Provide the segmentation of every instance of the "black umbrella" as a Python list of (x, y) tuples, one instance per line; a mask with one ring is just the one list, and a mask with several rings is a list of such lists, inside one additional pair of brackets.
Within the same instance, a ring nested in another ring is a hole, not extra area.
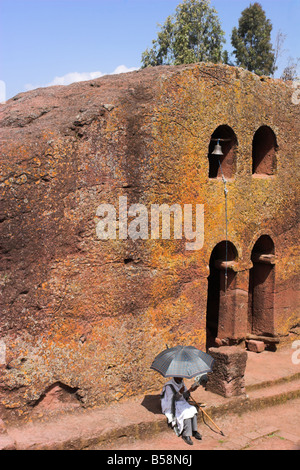
[(178, 346), (166, 349), (159, 354), (154, 360), (150, 368), (160, 373), (165, 377), (174, 377), (191, 378), (196, 376), (205, 374), (212, 371), (212, 364), (214, 359), (208, 354), (192, 346)]

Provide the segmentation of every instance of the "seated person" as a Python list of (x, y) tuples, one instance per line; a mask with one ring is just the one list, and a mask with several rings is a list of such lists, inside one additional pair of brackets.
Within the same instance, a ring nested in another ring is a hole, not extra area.
[(199, 384), (194, 384), (188, 391), (185, 385), (182, 378), (175, 377), (164, 385), (161, 395), (161, 405), (162, 411), (167, 418), (168, 422), (173, 428), (177, 435), (182, 437), (185, 442), (190, 445), (193, 445), (192, 436), (199, 440), (203, 438), (197, 430), (197, 408), (188, 403), (188, 399), (192, 391), (196, 390)]

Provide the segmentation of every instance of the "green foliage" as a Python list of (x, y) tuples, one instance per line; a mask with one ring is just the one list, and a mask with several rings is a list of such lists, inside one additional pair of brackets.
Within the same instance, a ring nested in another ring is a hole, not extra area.
[[(152, 41), (153, 47), (142, 54), (142, 69), (149, 66), (166, 65), (173, 65), (186, 64), (204, 61), (217, 63), (223, 60), (222, 42), (224, 44), (224, 33), (221, 28), (217, 13), (215, 9), (210, 7), (210, 0), (185, 0), (177, 6), (175, 14), (168, 17), (157, 36), (157, 39)], [(227, 58), (226, 53), (223, 57)]]
[(275, 56), (271, 42), (271, 35), (272, 25), (269, 19), (267, 19), (264, 11), (259, 3), (254, 3), (243, 11), (239, 20), (239, 28), (233, 28), (231, 42), (234, 49), (233, 53), (236, 58), (236, 64), (260, 75), (272, 75), (275, 69)]

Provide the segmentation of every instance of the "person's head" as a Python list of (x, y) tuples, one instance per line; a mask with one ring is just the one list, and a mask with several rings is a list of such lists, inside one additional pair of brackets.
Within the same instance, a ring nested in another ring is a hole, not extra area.
[(174, 379), (177, 384), (181, 384), (183, 382), (183, 378), (179, 377), (174, 377)]
[(208, 378), (207, 374), (203, 374), (205, 375), (201, 376), (199, 383), (204, 387), (205, 387), (208, 380)]

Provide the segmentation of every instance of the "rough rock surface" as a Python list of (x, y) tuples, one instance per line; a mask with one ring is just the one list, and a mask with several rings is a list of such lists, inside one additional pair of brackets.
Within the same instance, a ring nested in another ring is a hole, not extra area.
[(265, 343), (262, 341), (249, 340), (248, 342), (247, 340), (247, 349), (251, 351), (259, 353), (264, 351), (265, 349)]
[(209, 348), (209, 353), (214, 359), (213, 368), (213, 372), (208, 374), (208, 380), (206, 386), (206, 390), (211, 391), (227, 398), (245, 394), (245, 374), (247, 359), (247, 352), (236, 346), (222, 346), (219, 348)]
[[(270, 235), (275, 245), (276, 285), (268, 296), (275, 300), (272, 320), (266, 323), (269, 334), (286, 335), (299, 324), (299, 303), (296, 253), (298, 246), (297, 210), (299, 163), (299, 107), (292, 103), (293, 87), (280, 81), (257, 76), (234, 67), (199, 64), (175, 67), (160, 67), (63, 86), (50, 87), (19, 94), (0, 107), (1, 142), (0, 219), (1, 241), (1, 300), (0, 339), (6, 346), (5, 364), (0, 373), (0, 390), (2, 415), (29, 412), (54, 384), (59, 384), (84, 406), (98, 405), (154, 389), (164, 380), (148, 369), (153, 359), (167, 345), (190, 344), (205, 349), (209, 260), (214, 247), (225, 239), (224, 187), (221, 177), (209, 178), (208, 150), (212, 134), (221, 125), (231, 126), (237, 138), (234, 173), (228, 182), (228, 236), (237, 252), (227, 293), (230, 304), (224, 307), (218, 333), (221, 341), (240, 340), (249, 332), (248, 292), (252, 250), (260, 235)], [(203, 249), (187, 252), (184, 240), (99, 240), (96, 235), (97, 209), (101, 203), (111, 203), (118, 209), (119, 196), (127, 196), (128, 204), (141, 203), (148, 207), (152, 204), (204, 204), (205, 232)], [(270, 126), (276, 135), (278, 145), (276, 174), (270, 176), (252, 175), (252, 139), (259, 126)]]

